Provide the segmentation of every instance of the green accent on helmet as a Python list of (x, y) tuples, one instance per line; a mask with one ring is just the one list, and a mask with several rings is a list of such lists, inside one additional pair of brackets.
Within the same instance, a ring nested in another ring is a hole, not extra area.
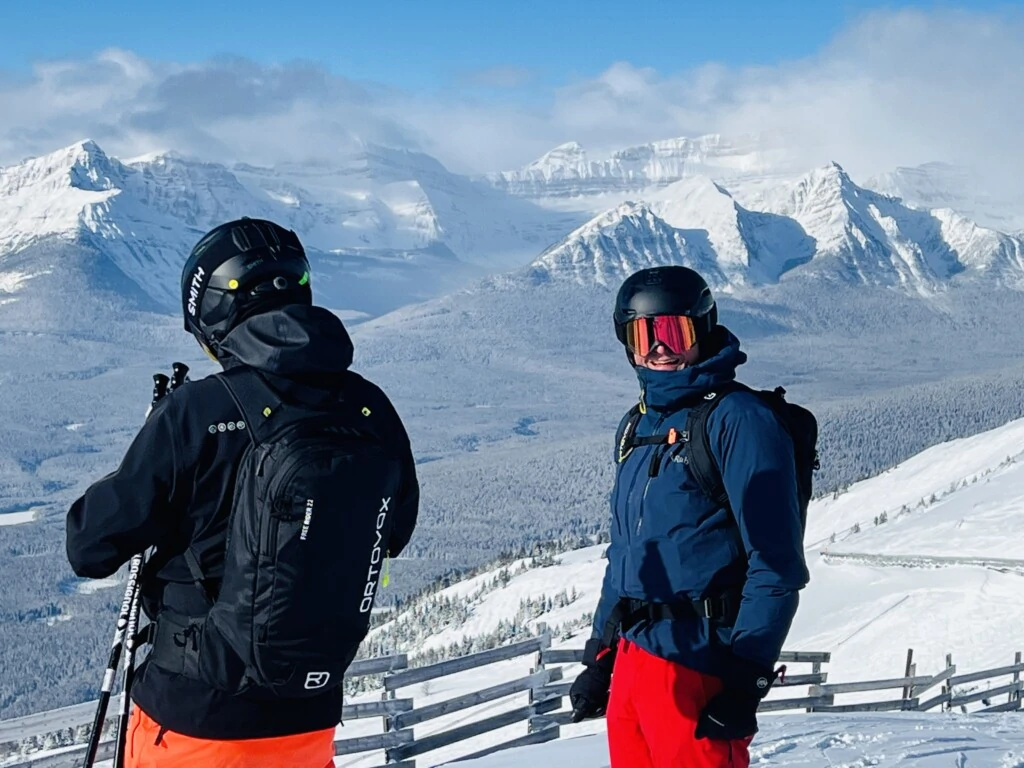
[(298, 285), (302, 286), (306, 285), (309, 281), (309, 271), (303, 273), (303, 275), (299, 281)]

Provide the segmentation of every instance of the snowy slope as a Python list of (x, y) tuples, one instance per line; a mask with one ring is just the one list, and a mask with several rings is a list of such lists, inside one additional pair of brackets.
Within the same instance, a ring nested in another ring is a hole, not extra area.
[[(1020, 643), (1015, 629), (1024, 618), (1020, 575), (1000, 568), (957, 563), (956, 558), (983, 557), (1024, 560), (1024, 543), (1014, 533), (1024, 529), (1024, 424), (1021, 420), (973, 437), (938, 445), (878, 476), (854, 485), (846, 492), (814, 500), (809, 511), (806, 550), (812, 574), (786, 647), (791, 650), (832, 651), (829, 681), (898, 677), (907, 647), (915, 648), (919, 670), (940, 671), (949, 652), (963, 671), (1009, 664)], [(512, 577), (505, 586), (477, 595), (465, 621), (433, 634), (426, 643), (396, 650), (412, 653), (457, 642), (461, 638), (493, 631), (499, 621), (513, 618), (523, 599), (571, 588), (578, 594), (574, 602), (524, 618), (525, 627), (544, 622), (556, 632), (594, 610), (605, 566), (600, 545), (556, 556), (557, 564), (525, 571)], [(889, 556), (919, 554), (952, 558), (952, 562), (920, 568), (832, 559), (827, 556), (845, 551)], [(493, 571), (441, 591), (437, 597), (463, 600), (496, 575)], [(888, 520), (875, 526), (874, 518), (885, 511)], [(407, 619), (399, 612), (392, 620), (400, 625)]]
[[(971, 716), (903, 713), (886, 714), (808, 715), (789, 714), (763, 717), (760, 731), (750, 749), (751, 765), (768, 765), (786, 768), (861, 768), (868, 765), (877, 768), (1019, 768), (1024, 765), (1024, 730), (1019, 712), (994, 716)], [(567, 765), (583, 768), (607, 768), (609, 761), (606, 737), (602, 734), (561, 740), (547, 744), (519, 748), (455, 764), (464, 768), (562, 768)]]
[(606, 158), (592, 159), (578, 142), (570, 142), (559, 146), (521, 169), (490, 174), (486, 177), (495, 187), (526, 198), (546, 200), (568, 199), (583, 207), (613, 203), (623, 195), (634, 195), (642, 190), (664, 186), (695, 175), (712, 175), (716, 178), (744, 175), (759, 175), (775, 169), (784, 161), (779, 153), (768, 150), (757, 137), (743, 136), (729, 138), (714, 134), (691, 138), (675, 138), (617, 150)]
[[(936, 446), (886, 473), (853, 486), (844, 494), (814, 501), (810, 509), (807, 553), (812, 572), (786, 649), (833, 652), (825, 668), (832, 682), (901, 677), (907, 648), (912, 647), (920, 676), (943, 670), (948, 652), (961, 673), (1009, 664), (1020, 644), (1016, 628), (1024, 618), (1019, 576), (984, 567), (951, 564), (944, 567), (912, 568), (848, 562), (830, 564), (816, 539), (859, 520), (864, 528), (827, 547), (830, 552), (855, 546), (858, 551), (889, 553), (917, 551), (961, 555), (1022, 556), (1020, 545), (1004, 546), (1007, 532), (1021, 530), (1024, 521), (1024, 465), (1006, 459), (1024, 458), (1024, 419), (972, 438)], [(779, 765), (963, 765), (960, 752), (969, 752), (974, 766), (1024, 766), (1020, 714), (969, 716), (938, 713), (850, 714), (801, 714), (786, 712), (763, 715), (753, 755)], [(392, 650), (415, 654), (457, 644), (466, 637), (483, 635), (514, 619), (528, 631), (536, 631), (542, 621), (555, 635), (554, 647), (579, 647), (588, 635), (587, 618), (595, 606), (605, 566), (600, 545), (556, 555), (554, 564), (522, 570), (519, 561), (503, 566), (511, 576), (500, 580), (498, 568), (432, 594), (424, 605), (432, 620), (446, 621), (431, 607), (447, 600), (464, 603), (464, 617), (440, 628), (432, 627), (407, 647), (399, 642)], [(569, 749), (577, 765), (607, 766), (603, 722), (590, 722), (564, 728), (561, 742), (496, 755), (466, 764), (493, 768), (565, 758)], [(401, 690), (399, 695), (413, 696), (420, 706), (528, 674), (532, 660), (523, 658)], [(417, 726), (417, 738), (523, 705), (515, 697)], [(513, 726), (464, 744), (427, 754), (424, 765), (435, 765), (524, 733), (523, 726)], [(538, 597), (572, 589), (573, 601), (547, 610), (537, 608)], [(902, 504), (934, 494), (943, 498), (895, 519), (893, 514)], [(338, 732), (344, 738), (376, 732), (376, 724), (354, 721)], [(354, 768), (373, 765), (380, 755), (339, 758), (337, 764)], [(412, 604), (395, 615), (390, 624), (408, 629), (416, 620)], [(894, 691), (843, 695), (844, 703), (898, 695)], [(869, 517), (888, 509), (890, 520), (875, 527)], [(578, 665), (566, 665), (566, 678), (578, 672)], [(352, 700), (373, 700), (377, 694), (368, 692)], [(390, 625), (375, 629), (376, 638)]]

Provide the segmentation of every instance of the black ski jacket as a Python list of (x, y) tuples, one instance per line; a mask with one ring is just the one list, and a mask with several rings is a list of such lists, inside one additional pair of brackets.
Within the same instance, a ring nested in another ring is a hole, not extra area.
[[(72, 505), (67, 518), (67, 556), (76, 575), (100, 579), (112, 575), (135, 554), (156, 547), (143, 573), (143, 612), (154, 619), (163, 606), (185, 615), (203, 616), (208, 608), (181, 555), (190, 544), (215, 580), (223, 573), (223, 552), (237, 466), (250, 437), (237, 426), (243, 419), (217, 374), (180, 386), (156, 405), (116, 471), (95, 483)], [(391, 435), (406, 464), (389, 550), (392, 558), (402, 551), (412, 535), (418, 513), (419, 489), (407, 432), (387, 396), (376, 386), (349, 370), (354, 348), (341, 320), (325, 309), (303, 305), (292, 305), (247, 318), (225, 338), (221, 345), (223, 367), (246, 365), (257, 369), (286, 397), (316, 403), (331, 389), (368, 406), (380, 433)], [(131, 698), (164, 728), (201, 739), (250, 739), (305, 733), (339, 724), (343, 697), (340, 688), (319, 697), (275, 703), (233, 696), (143, 661), (136, 675)], [(366, 578), (353, 570), (352, 579)]]

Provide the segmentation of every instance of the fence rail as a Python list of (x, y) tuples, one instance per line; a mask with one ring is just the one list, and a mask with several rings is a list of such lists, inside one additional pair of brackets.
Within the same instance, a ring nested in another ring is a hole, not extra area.
[(954, 556), (919, 555), (912, 554), (902, 555), (885, 555), (851, 552), (838, 552), (826, 550), (820, 553), (824, 562), (844, 561), (872, 565), (896, 567), (923, 568), (962, 567), (967, 566), (985, 568), (1002, 572), (1024, 573), (1024, 560), (1016, 559), (977, 557), (964, 556), (960, 557)]
[[(558, 738), (563, 728), (573, 728), (566, 700), (583, 654), (583, 648), (551, 649), (552, 636), (542, 629), (541, 634), (523, 641), (421, 667), (409, 668), (407, 654), (357, 661), (350, 668), (348, 677), (382, 675), (382, 699), (344, 705), (342, 721), (382, 718), (383, 732), (335, 740), (336, 756), (383, 753), (382, 764), (392, 768), (415, 768), (417, 758), (464, 742), (467, 750), (448, 762), (458, 762), (515, 746), (540, 743)], [(775, 696), (775, 690), (761, 703), (760, 712), (841, 712), (949, 709), (976, 706), (979, 712), (1021, 711), (1024, 665), (1017, 651), (1013, 665), (959, 674), (949, 655), (944, 670), (933, 675), (918, 675), (910, 649), (903, 677), (830, 683), (822, 666), (832, 660), (829, 652), (786, 651), (780, 657), (781, 663), (810, 665), (810, 671), (786, 675), (778, 684), (778, 691), (789, 692), (806, 686), (807, 696)], [(0, 764), (5, 768), (69, 768), (81, 761), (96, 703), (90, 702), (0, 722)], [(401, 689), (531, 655), (534, 659), (528, 674), (417, 707), (413, 696), (398, 697)], [(447, 728), (442, 722), (427, 727), (428, 733), (416, 733), (416, 729), (445, 717), (486, 705), (504, 706), (508, 709)], [(471, 743), (475, 738), (522, 723), (526, 733), (486, 746)], [(836, 702), (837, 697), (880, 692), (878, 701)], [(112, 740), (101, 741), (99, 760), (112, 757)], [(925, 699), (923, 695), (940, 685), (940, 692)], [(525, 694), (525, 702), (514, 700)], [(111, 717), (104, 730), (110, 731)]]

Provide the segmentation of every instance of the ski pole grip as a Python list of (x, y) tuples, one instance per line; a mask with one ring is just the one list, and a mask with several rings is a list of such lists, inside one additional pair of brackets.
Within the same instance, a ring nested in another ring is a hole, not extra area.
[(154, 404), (166, 395), (168, 387), (169, 379), (164, 373), (159, 373), (153, 375), (154, 384), (152, 404)]
[(190, 368), (186, 364), (179, 362), (172, 363), (172, 376), (170, 384), (170, 390), (172, 391), (183, 384), (185, 382), (185, 378)]

